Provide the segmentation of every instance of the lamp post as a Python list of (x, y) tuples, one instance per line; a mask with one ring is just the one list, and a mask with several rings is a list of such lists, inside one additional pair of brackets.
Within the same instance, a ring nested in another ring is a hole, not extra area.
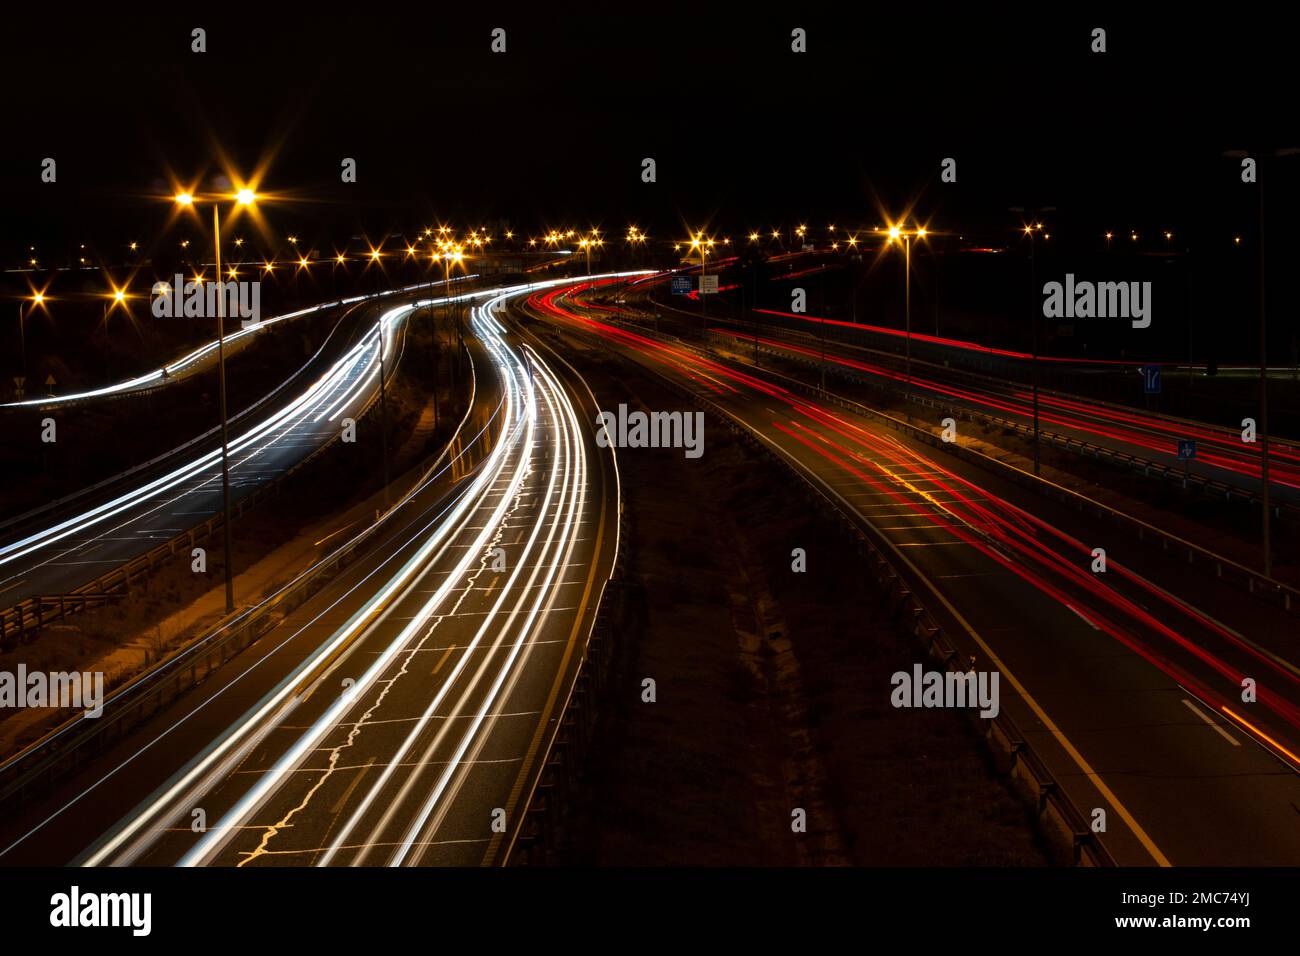
[(1040, 430), (1039, 407), (1038, 322), (1037, 310), (1033, 308), (1034, 302), (1034, 293), (1036, 289), (1035, 244), (1034, 230), (1033, 226), (1025, 225), (1024, 230), (1030, 241), (1031, 312), (1032, 345), (1031, 352), (1032, 406), (1033, 430), (1033, 470), (1036, 477), (1040, 474)]
[[(1259, 422), (1258, 435), (1261, 446), (1261, 483), (1263, 571), (1266, 577), (1272, 577), (1271, 530), (1271, 492), (1270, 488), (1267, 368), (1267, 337), (1264, 269), (1265, 265), (1264, 234), (1263, 161), (1265, 157), (1278, 158), (1300, 154), (1300, 147), (1257, 152), (1256, 184), (1258, 209), (1257, 227), (1259, 351)], [(1223, 154), (1236, 158), (1246, 158), (1249, 153), (1233, 150)]]
[[(448, 324), (452, 324), (454, 318), (457, 334), (458, 350), (460, 339), (459, 317), (452, 312), (454, 308), (451, 283), (451, 274), (454, 266), (462, 263), (464, 259), (463, 250), (459, 247), (446, 246), (442, 256), (445, 270), (444, 291), (444, 296), (447, 308)], [(453, 387), (458, 380), (457, 364), (460, 360), (459, 349), (450, 366), (451, 372), (451, 379)]]
[(702, 308), (703, 318), (707, 321), (708, 316), (707, 309), (707, 301), (705, 289), (705, 279), (707, 275), (707, 251), (713, 247), (714, 240), (705, 236), (703, 232), (699, 232), (691, 241), (691, 247), (699, 250), (701, 261), (700, 297)]
[(386, 407), (386, 372), (384, 355), (385, 347), (385, 314), (381, 305), (381, 311), (378, 336), (378, 354), (380, 379), (381, 453), (383, 464), (384, 502), (385, 512), (389, 507), (389, 481), (388, 430), (388, 419)]
[(911, 327), (910, 292), (910, 245), (913, 238), (924, 239), (928, 233), (923, 226), (909, 231), (893, 224), (888, 231), (888, 242), (899, 240), (903, 242), (905, 253), (905, 412), (910, 422), (910, 398), (911, 382), (910, 349)]
[[(385, 342), (384, 306), (381, 302), (377, 341), (380, 390), (380, 428), (384, 509), (386, 513), (390, 505), (389, 493), (388, 422), (386, 403), (386, 372), (384, 356)], [(371, 248), (370, 261), (376, 264), (380, 274), (378, 285), (382, 294), (384, 273), (381, 263), (381, 250)]]
[(25, 378), (26, 374), (25, 339), (25, 318), (30, 316), (32, 310), (39, 305), (44, 310), (45, 296), (40, 292), (34, 292), (30, 298), (30, 304), (27, 308), (25, 317), (22, 300), (18, 304), (18, 312), (20, 339), (20, 375)]
[[(212, 205), (216, 279), (217, 285), (217, 316), (220, 414), (221, 418), (221, 449), (224, 558), (226, 614), (234, 612), (231, 503), (230, 499), (228, 442), (228, 420), (224, 348), (225, 299), (222, 280), (221, 261), (220, 203), (215, 201)], [(251, 206), (257, 199), (252, 189), (242, 188), (233, 196), (238, 206)], [(196, 200), (190, 193), (182, 192), (175, 197), (175, 202), (184, 207), (192, 207)]]
[[(1038, 349), (1039, 335), (1039, 311), (1035, 299), (1037, 291), (1035, 253), (1035, 232), (1042, 230), (1042, 224), (1035, 218), (1033, 222), (1027, 222), (1023, 227), (1023, 233), (1029, 237), (1030, 245), (1030, 253), (1029, 257), (1031, 284), (1030, 294), (1032, 352), (1031, 350), (1031, 379), (1033, 434), (1033, 471), (1036, 477), (1040, 472), (1039, 373)], [(1036, 216), (1041, 213), (1057, 211), (1055, 206), (1042, 206), (1028, 211)], [(1026, 213), (1025, 207), (1010, 207), (1012, 212)], [(1110, 233), (1106, 233), (1108, 245), (1110, 240)]]
[[(101, 324), (107, 338), (109, 334), (108, 327), (108, 321), (110, 314), (114, 308), (120, 305), (125, 307), (126, 294), (124, 290), (114, 288), (113, 292), (107, 295), (104, 304)], [(112, 378), (112, 370), (111, 349), (106, 350), (108, 370), (108, 378)]]

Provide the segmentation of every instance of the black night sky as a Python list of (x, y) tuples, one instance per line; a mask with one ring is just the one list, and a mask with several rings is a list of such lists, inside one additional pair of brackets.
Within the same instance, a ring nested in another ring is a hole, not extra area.
[[(280, 196), (270, 228), (327, 244), (352, 236), (381, 237), (440, 221), (504, 224), (527, 233), (564, 223), (621, 230), (632, 221), (663, 239), (703, 225), (740, 234), (810, 220), (869, 227), (909, 210), (932, 227), (994, 246), (1014, 241), (1020, 207), (1052, 206), (1059, 255), (1092, 255), (1105, 233), (1178, 236), (1163, 252), (1189, 253), (1243, 278), (1255, 267), (1253, 250), (1232, 243), (1257, 231), (1257, 192), (1240, 181), (1239, 161), (1224, 152), (1289, 147), (1293, 116), (1276, 108), (1287, 85), (1285, 31), (1236, 22), (1098, 8), (1083, 12), (914, 10), (864, 19), (852, 30), (838, 11), (803, 3), (790, 12), (761, 7), (656, 6), (652, 14), (566, 7), (562, 18), (500, 7), (448, 16), (434, 6), (394, 6), (377, 13), (261, 9), (216, 17), (132, 7), (129, 20), (88, 13), (59, 24), (15, 18), (0, 48), (18, 135), (3, 156), (6, 267), (22, 260), (25, 249), (85, 242), (105, 256), (133, 236), (162, 234), (173, 184), (209, 180), (223, 168), (267, 171), (258, 188)], [(1271, 268), (1284, 268), (1296, 253), (1292, 231), (1300, 164), (1287, 158), (1266, 173)], [(208, 29), (208, 53), (191, 54), (189, 33), (196, 24)], [(338, 165), (345, 156), (358, 160), (358, 183), (341, 184)], [(59, 183), (40, 184), (40, 162), (57, 156)], [(790, 29), (808, 30), (808, 54), (790, 54)], [(1088, 51), (1094, 25), (1108, 29), (1107, 54)], [(958, 182), (939, 183), (940, 160), (957, 158)], [(488, 49), (493, 26), (507, 29), (507, 53)], [(640, 181), (644, 157), (657, 160), (657, 183)], [(1290, 289), (1280, 288), (1278, 309), (1300, 304)], [(1210, 297), (1228, 303), (1239, 293), (1227, 286)]]

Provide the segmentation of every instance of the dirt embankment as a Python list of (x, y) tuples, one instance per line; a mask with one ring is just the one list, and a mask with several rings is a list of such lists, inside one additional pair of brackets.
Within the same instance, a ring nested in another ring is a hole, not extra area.
[[(748, 449), (712, 417), (706, 417), (704, 457), (688, 461), (678, 449), (628, 449), (619, 454), (629, 533), (628, 604), (614, 674), (570, 820), (575, 821), (564, 862), (609, 865), (971, 865), (1043, 865), (1046, 861), (1019, 803), (996, 778), (964, 715), (942, 710), (895, 710), (889, 705), (890, 675), (913, 664), (913, 651), (894, 628), (888, 608), (839, 531), (813, 512), (787, 472)], [(576, 360), (605, 409), (623, 402), (647, 410), (688, 409), (683, 398), (637, 367), (575, 346)], [(807, 550), (807, 572), (792, 571), (793, 548)], [(656, 702), (642, 702), (644, 678), (656, 681)], [(806, 833), (791, 826), (799, 809), (806, 811)]]
[[(103, 671), (107, 690), (119, 686), (159, 659), (207, 632), (224, 614), (224, 561), (220, 535), (205, 541), (206, 572), (194, 573), (188, 551), (179, 552), (172, 563), (158, 569), (121, 600), (48, 627), (33, 641), (0, 655), (0, 670), (13, 672), (20, 662), (31, 671)], [(234, 520), (233, 527), (236, 606), (248, 606), (269, 595), (373, 519), (382, 487), (378, 428), (361, 427), (354, 444), (336, 444), (301, 471), (284, 480), (278, 492)], [(426, 322), (417, 316), (398, 375), (390, 380), (387, 394), (391, 472), (400, 491), (409, 487), (396, 480), (442, 448), (465, 411), (467, 375), (457, 356), (454, 332), (440, 335), (437, 352), (439, 407), (438, 427), (433, 427), (432, 396), (434, 350)], [(0, 758), (24, 746), (71, 714), (45, 708), (0, 712)]]

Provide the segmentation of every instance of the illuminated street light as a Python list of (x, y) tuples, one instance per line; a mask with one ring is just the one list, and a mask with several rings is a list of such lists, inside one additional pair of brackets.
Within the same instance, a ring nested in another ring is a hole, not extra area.
[(905, 384), (904, 407), (909, 422), (911, 417), (909, 404), (910, 400), (911, 377), (910, 364), (911, 315), (910, 304), (910, 248), (913, 237), (923, 239), (927, 232), (922, 226), (910, 231), (892, 223), (887, 231), (890, 243), (901, 239), (905, 250)]
[(699, 295), (703, 316), (707, 321), (707, 295), (705, 291), (705, 279), (707, 275), (707, 255), (714, 245), (714, 240), (708, 236), (701, 230), (691, 239), (690, 248), (699, 250), (701, 265), (701, 274)]
[[(1038, 339), (1039, 339), (1040, 310), (1036, 308), (1031, 311), (1030, 322), (1032, 333), (1031, 367), (1032, 375), (1033, 462), (1033, 471), (1036, 476), (1040, 474), (1040, 444)], [(1034, 231), (1043, 229), (1040, 221), (1035, 223), (1033, 230), (1026, 227), (1025, 231), (1030, 243), (1030, 286), (1033, 291), (1037, 289), (1035, 258), (1036, 245)], [(1036, 213), (1057, 211), (1055, 206), (1042, 206), (1029, 211)], [(1011, 207), (1011, 211), (1025, 215), (1028, 211), (1023, 207)], [(1108, 232), (1107, 237), (1108, 246), (1110, 236)]]
[[(224, 348), (225, 296), (221, 287), (221, 246), (220, 203), (214, 200), (212, 204), (213, 214), (213, 234), (215, 258), (214, 268), (217, 284), (217, 317), (219, 384), (219, 399), (221, 419), (221, 453), (226, 614), (234, 612), (232, 525), (229, 472), (228, 415)], [(250, 187), (241, 187), (233, 197), (237, 207), (251, 207), (257, 200), (255, 192)], [(188, 191), (176, 193), (174, 201), (183, 208), (192, 208), (196, 201), (195, 196)], [(196, 283), (202, 283), (201, 276), (196, 278)], [(181, 246), (188, 247), (188, 239)]]
[(42, 291), (34, 291), (30, 298), (30, 303), (27, 307), (25, 316), (23, 303), (20, 299), (18, 306), (18, 315), (20, 335), (20, 375), (25, 378), (26, 374), (25, 341), (25, 318), (30, 316), (32, 309), (39, 307), (48, 314), (45, 305), (46, 297)]

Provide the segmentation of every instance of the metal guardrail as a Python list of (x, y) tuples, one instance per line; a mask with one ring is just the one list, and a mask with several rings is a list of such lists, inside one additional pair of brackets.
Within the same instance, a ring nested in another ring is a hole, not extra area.
[[(535, 865), (545, 862), (559, 843), (563, 827), (564, 799), (577, 780), (577, 771), (594, 737), (600, 699), (609, 683), (609, 673), (616, 650), (617, 631), (611, 620), (611, 596), (624, 575), (624, 552), (620, 547), (610, 577), (603, 588), (581, 663), (558, 714), (556, 729), (543, 752), (541, 769), (521, 803), (523, 818), (515, 837), (504, 852), (503, 865)], [(625, 523), (620, 515), (620, 542), (626, 536)]]
[[(1181, 486), (1230, 501), (1235, 498), (1248, 503), (1262, 506), (1262, 496), (1259, 492), (1187, 470), (1177, 465), (1160, 462), (1039, 427), (1039, 441), (1084, 456), (1088, 456), (1153, 477), (1180, 482)], [(945, 410), (972, 421), (977, 420), (1015, 432), (1033, 442), (1032, 426), (966, 406), (924, 396), (914, 391), (907, 397), (911, 403)], [(833, 363), (824, 364), (810, 356), (797, 355), (738, 338), (735, 344), (787, 361), (824, 370), (827, 376), (879, 388), (879, 383), (869, 376)], [(1300, 506), (1290, 502), (1273, 500), (1272, 506), (1277, 516), (1300, 521)], [(987, 381), (986, 377), (969, 371), (946, 369), (961, 378)], [(1126, 410), (1131, 410), (1113, 403), (1097, 401), (1097, 405)], [(779, 330), (780, 335), (803, 338), (801, 333)], [(711, 340), (717, 338), (716, 333), (705, 332)], [(816, 342), (814, 337), (806, 340)]]
[[(145, 462), (137, 464), (117, 474), (57, 499), (52, 500), (21, 514), (0, 521), (0, 530), (7, 529), (44, 513), (55, 510), (89, 494), (110, 487), (218, 434), (221, 425), (216, 425), (199, 435)], [(266, 394), (230, 417), (231, 424), (239, 421), (272, 399), (301, 376), (318, 360), (337, 328), (337, 324), (314, 354), (295, 372)], [(377, 298), (411, 292), (432, 285), (445, 285), (445, 279), (434, 282), (322, 304), (316, 307), (318, 311), (343, 305), (359, 305)], [(145, 389), (137, 389), (114, 396), (106, 396), (109, 400), (142, 396), (153, 393), (183, 379), (176, 379), (167, 383)], [(463, 282), (478, 276), (460, 276), (452, 278), (452, 282)], [(36, 406), (42, 410), (60, 406), (55, 398), (50, 405)]]
[[(256, 641), (323, 588), (360, 555), (362, 547), (397, 509), (396, 505), (379, 520), (254, 607), (238, 611), (199, 639), (113, 691), (105, 701), (101, 717), (93, 719), (77, 714), (0, 764), (0, 813), (12, 802), (20, 803), (48, 791), (58, 779), (118, 741), (131, 730), (207, 678), (216, 669)], [(430, 475), (451, 452), (472, 411), (472, 400), (441, 456), (425, 472)], [(485, 430), (470, 444), (491, 442)], [(361, 414), (368, 414), (378, 403), (374, 397)], [(402, 499), (410, 498), (419, 488), (419, 482)], [(328, 445), (317, 450), (310, 458), (325, 451)]]
[[(1300, 613), (1300, 590), (1244, 565), (1071, 490), (957, 443), (945, 443), (934, 433), (870, 407), (771, 369), (761, 368), (762, 372), (805, 394), (816, 396), (873, 419), (935, 447), (942, 449), (1066, 503), (1080, 512), (1086, 511), (1124, 527), (1140, 539), (1158, 542), (1164, 551), (1181, 551), (1187, 555), (1188, 564), (1212, 567), (1216, 577), (1272, 602), (1290, 613)], [(643, 334), (669, 341), (702, 355), (710, 353), (692, 342), (602, 313), (599, 317), (602, 321), (631, 327)], [(1032, 428), (957, 406), (934, 402), (934, 406), (970, 420), (983, 419), (1032, 432)], [(804, 360), (759, 344), (758, 351), (820, 370), (820, 361)], [(1128, 461), (1174, 472), (1170, 477), (1183, 478), (1178, 468), (1127, 456)], [(846, 370), (842, 373), (827, 369), (831, 376), (876, 387), (875, 383), (857, 376)], [(737, 344), (715, 333), (705, 332), (708, 341)], [(1097, 447), (1062, 435), (1052, 438), (1090, 448)], [(1243, 490), (1224, 485), (1234, 496), (1245, 497)], [(747, 352), (754, 343), (739, 342)], [(1122, 458), (1123, 454), (1102, 450)], [(1040, 437), (1052, 434), (1040, 431)]]
[[(581, 660), (563, 703), (557, 711), (556, 728), (541, 751), (540, 768), (520, 802), (521, 823), (501, 853), (502, 865), (541, 864), (555, 849), (563, 828), (564, 798), (576, 781), (575, 771), (593, 740), (599, 702), (608, 683), (610, 668), (616, 652), (617, 631), (612, 622), (611, 600), (625, 574), (627, 528), (622, 513), (622, 498), (616, 452), (611, 448), (616, 488), (617, 539), (610, 574), (602, 585), (591, 627)], [(545, 345), (579, 381), (585, 381), (572, 365)], [(595, 396), (587, 386), (594, 405)]]
[[(718, 416), (743, 442), (793, 474), (819, 511), (836, 521), (866, 559), (876, 581), (894, 599), (900, 625), (934, 662), (951, 670), (963, 671), (961, 656), (894, 565), (903, 563), (892, 543), (864, 519), (850, 515), (814, 484), (812, 479), (742, 421), (706, 397), (664, 375), (661, 379), (689, 401)], [(1037, 824), (1059, 862), (1085, 866), (1114, 866), (1114, 860), (1005, 712), (993, 719), (978, 719), (977, 725), (1001, 772), (1008, 777), (1033, 814)], [(549, 827), (556, 826), (558, 810), (554, 790), (542, 790), (539, 810)], [(566, 332), (611, 355), (622, 356), (602, 338), (566, 328)], [(566, 763), (556, 769), (561, 783), (567, 780), (572, 768)], [(673, 337), (657, 333), (657, 338), (702, 351)], [(923, 578), (919, 583), (934, 593), (933, 585)], [(886, 552), (892, 552), (896, 561), (891, 562)]]
[[(0, 611), (0, 650), (10, 650), (18, 643), (32, 641), (43, 627), (75, 611), (83, 611), (91, 604), (91, 595), (100, 596), (99, 604), (128, 595), (135, 583), (172, 558), (182, 549), (192, 549), (197, 543), (210, 537), (222, 526), (224, 517), (219, 513), (147, 552), (136, 557), (63, 595), (30, 597)], [(310, 454), (270, 482), (260, 486), (248, 495), (232, 503), (232, 518), (239, 516), (278, 491), (283, 480), (295, 474), (335, 444), (339, 436), (335, 434)], [(375, 394), (355, 417), (358, 422), (367, 417), (379, 399)]]
[[(1258, 571), (1086, 496), (955, 442), (946, 442), (929, 430), (901, 420), (872, 408), (772, 370), (764, 368), (764, 372), (804, 394), (809, 394), (883, 423), (918, 440), (969, 461), (1055, 499), (1081, 512), (1086, 512), (1122, 526), (1142, 540), (1158, 542), (1163, 551), (1178, 551), (1186, 555), (1188, 564), (1212, 568), (1216, 577), (1266, 599), (1293, 614), (1300, 613), (1300, 591)], [(962, 406), (939, 406), (956, 415), (962, 415)]]
[[(953, 378), (987, 388), (1002, 390), (1012, 381), (1021, 391), (1031, 389), (1031, 382), (1008, 378), (1001, 367), (983, 362), (956, 364), (948, 357), (942, 364), (934, 358), (914, 354), (910, 363), (915, 367), (924, 367)], [(1096, 407), (1126, 413), (1144, 411), (1170, 426), (1189, 426), (1219, 432), (1222, 440), (1229, 441), (1239, 433), (1238, 429), (1148, 409), (1140, 409), (1129, 403), (1068, 391), (1052, 385), (1040, 385), (1040, 395), (1085, 402)], [(836, 335), (829, 341), (888, 363), (896, 370), (904, 366), (904, 353), (847, 340)], [(783, 339), (795, 341), (820, 348), (823, 342), (821, 336), (803, 330), (779, 325), (766, 327), (767, 334)], [(754, 322), (723, 315), (713, 321), (736, 328), (741, 337), (752, 336)], [(1050, 363), (1039, 369), (1041, 373), (1058, 382), (1065, 380), (1069, 367)], [(1300, 452), (1300, 442), (1274, 435), (1269, 437), (1269, 443)], [(653, 300), (661, 307), (692, 321), (698, 321), (699, 316), (658, 300)], [(844, 330), (870, 333), (869, 329), (858, 325)], [(914, 339), (914, 347), (928, 344)], [(1172, 367), (1181, 369), (1188, 366), (1172, 363)], [(1131, 366), (1135, 369), (1142, 363), (1134, 361)], [(1252, 372), (1257, 371), (1257, 366), (1251, 366)]]

